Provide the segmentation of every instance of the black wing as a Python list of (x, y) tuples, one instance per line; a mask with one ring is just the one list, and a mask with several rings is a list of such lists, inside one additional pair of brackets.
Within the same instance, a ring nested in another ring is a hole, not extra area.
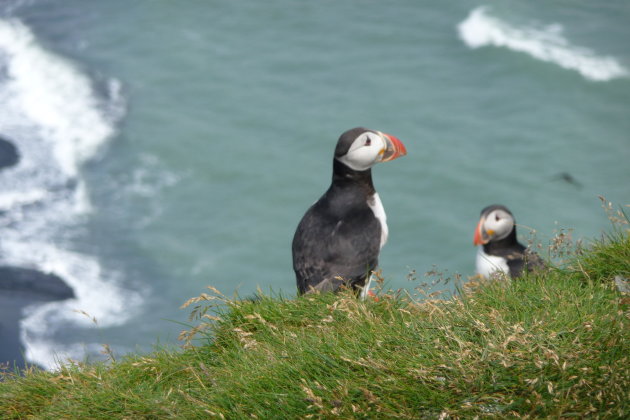
[(516, 278), (522, 276), (524, 272), (530, 272), (544, 269), (546, 265), (542, 259), (538, 255), (538, 254), (525, 247), (520, 244), (516, 244), (520, 247), (505, 254), (510, 272), (511, 278)]
[(321, 291), (335, 291), (343, 284), (354, 287), (363, 285), (368, 275), (377, 265), (380, 246), (381, 225), (367, 205), (362, 209), (355, 208), (345, 216), (331, 215), (319, 200), (307, 212), (299, 224), (294, 237), (292, 246), (293, 256), (293, 266), (295, 271), (299, 293), (303, 294), (313, 289)]

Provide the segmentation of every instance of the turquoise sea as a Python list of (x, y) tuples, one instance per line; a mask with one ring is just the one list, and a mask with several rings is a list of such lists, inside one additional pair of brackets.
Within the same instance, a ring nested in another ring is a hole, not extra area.
[(422, 2), (411, 0), (382, 1), (198, 0), (183, 2), (160, 0), (6, 0), (0, 3), (0, 136), (16, 144), (21, 158), (17, 166), (0, 171), (0, 265), (35, 268), (59, 276), (73, 288), (77, 298), (27, 307), (21, 315), (20, 336), (27, 360), (49, 368), (66, 359), (100, 359), (101, 343), (108, 343), (116, 354), (150, 350), (154, 344), (173, 345), (189, 314), (179, 306), (211, 285), (228, 295), (250, 296), (258, 290), (295, 296), (290, 246), (294, 230), (305, 211), (330, 184), (333, 148), (341, 132), (358, 125), (390, 133), (406, 144), (408, 156), (373, 168), (374, 181), (388, 215), (389, 237), (379, 260), (388, 287), (411, 290), (419, 284), (406, 279), (414, 269), (420, 282), (429, 269), (471, 275), (474, 269), (473, 233), (481, 208), (493, 203), (505, 203), (514, 213), (524, 240), (534, 228), (539, 241), (546, 244), (559, 229), (572, 229), (573, 238), (595, 238), (609, 226), (598, 195), (617, 205), (630, 204), (630, 7), (628, 0), (535, 2), (499, 1)]

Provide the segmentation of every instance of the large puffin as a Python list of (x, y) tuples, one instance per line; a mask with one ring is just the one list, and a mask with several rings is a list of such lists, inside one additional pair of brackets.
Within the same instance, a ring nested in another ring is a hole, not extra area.
[(371, 168), (374, 164), (393, 160), (406, 154), (405, 145), (394, 136), (377, 131), (359, 127), (348, 130), (340, 136), (334, 152), (332, 184), (322, 197), (308, 209), (297, 227), (292, 244), (293, 263), (299, 293), (336, 291), (342, 286), (352, 288), (364, 299), (369, 289), (369, 279), (378, 262), (379, 252), (389, 236), (385, 212), (378, 194), (375, 190), (372, 180)]
[(545, 265), (541, 258), (534, 252), (528, 249), (517, 241), (515, 220), (511, 212), (504, 205), (491, 205), (481, 210), (481, 216), (474, 235), (473, 243), (479, 247), (476, 258), (476, 272), (483, 277), (488, 278), (497, 273), (504, 273), (513, 278), (519, 277), (524, 273), (545, 267)]

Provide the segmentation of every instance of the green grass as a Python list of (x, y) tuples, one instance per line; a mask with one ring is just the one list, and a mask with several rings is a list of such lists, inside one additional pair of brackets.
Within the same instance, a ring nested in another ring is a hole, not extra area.
[(630, 277), (630, 238), (627, 230), (616, 230), (570, 260), (566, 267), (516, 281), (483, 283), (459, 299), (419, 303), (397, 294), (382, 294), (378, 301), (359, 301), (349, 294), (311, 296), (294, 299), (264, 296), (257, 301), (229, 301), (215, 291), (189, 302), (200, 323), (182, 337), (192, 340), (185, 350), (161, 349), (147, 355), (132, 355), (108, 364), (74, 364), (52, 373), (33, 370), (22, 376), (8, 374), (0, 385), (0, 418), (79, 418), (83, 419), (144, 418), (356, 418), (629, 418), (630, 414), (630, 359), (628, 298), (617, 291), (611, 278), (619, 274)]

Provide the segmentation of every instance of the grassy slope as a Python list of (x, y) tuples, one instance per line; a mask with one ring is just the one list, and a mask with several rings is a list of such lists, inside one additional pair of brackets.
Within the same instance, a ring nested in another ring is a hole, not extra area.
[[(183, 352), (160, 350), (146, 356), (131, 356), (111, 364), (75, 365), (54, 373), (34, 372), (0, 382), (0, 418), (207, 418), (212, 415), (225, 418), (384, 417), (418, 418), (527, 417), (584, 417), (621, 418), (630, 416), (630, 354), (627, 299), (614, 288), (611, 278), (618, 273), (630, 278), (630, 238), (627, 231), (599, 242), (564, 269), (510, 283), (488, 283), (462, 299), (416, 304), (405, 298), (385, 295), (378, 301), (361, 302), (348, 295), (326, 295), (295, 299), (263, 297), (259, 302), (230, 302), (217, 314), (221, 320), (196, 333), (196, 346)], [(206, 296), (198, 304), (213, 303), (214, 297)]]

